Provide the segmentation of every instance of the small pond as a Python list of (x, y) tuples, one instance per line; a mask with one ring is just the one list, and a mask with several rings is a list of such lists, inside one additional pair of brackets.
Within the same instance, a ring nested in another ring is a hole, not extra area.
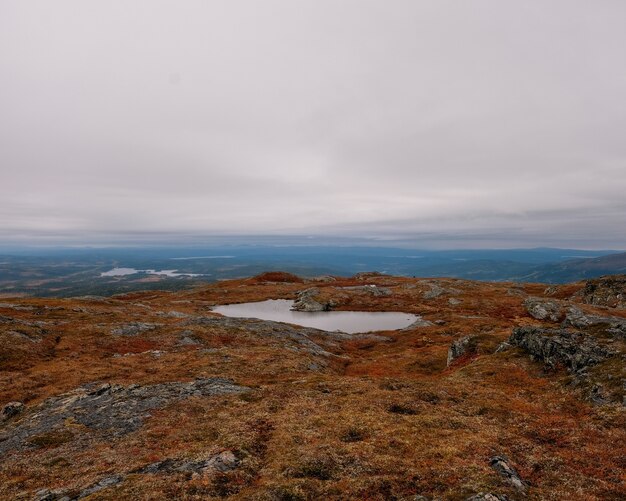
[(348, 333), (361, 333), (374, 331), (395, 330), (407, 327), (419, 319), (418, 315), (396, 312), (369, 312), (347, 311), (311, 312), (290, 311), (294, 301), (278, 299), (258, 302), (225, 305), (214, 307), (213, 311), (229, 317), (252, 318), (289, 323), (329, 331), (340, 331)]

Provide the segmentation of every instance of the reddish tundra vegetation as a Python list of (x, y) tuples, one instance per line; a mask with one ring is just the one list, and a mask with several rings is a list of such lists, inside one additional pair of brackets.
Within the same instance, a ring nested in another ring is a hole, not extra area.
[[(64, 299), (17, 298), (0, 301), (0, 499), (200, 499), (223, 498), (265, 500), (348, 499), (449, 500), (607, 500), (626, 499), (626, 424), (624, 407), (626, 315), (623, 277), (547, 288), (540, 284), (485, 283), (447, 279), (412, 279), (373, 274), (307, 280), (274, 271), (254, 278), (221, 282), (184, 292), (145, 292), (114, 296)], [(297, 299), (321, 309), (406, 312), (420, 315), (422, 320), (403, 330), (351, 335), (259, 320), (227, 318), (211, 312), (214, 305), (279, 298)]]

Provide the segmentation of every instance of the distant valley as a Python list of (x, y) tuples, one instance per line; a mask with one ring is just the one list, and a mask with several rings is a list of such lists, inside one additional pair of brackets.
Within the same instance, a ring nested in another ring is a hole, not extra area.
[(587, 251), (543, 248), (535, 249), (432, 251), (379, 247), (299, 246), (226, 246), (207, 248), (194, 248), (44, 249), (26, 249), (7, 251), (0, 256), (0, 296), (28, 296), (67, 297), (85, 295), (109, 295), (140, 290), (182, 290), (210, 282), (250, 276), (269, 270), (281, 270), (307, 277), (322, 275), (347, 276), (366, 271), (377, 271), (387, 274), (410, 277), (448, 277), (487, 281), (562, 283), (610, 274), (623, 273), (626, 269), (626, 253), (613, 251)]

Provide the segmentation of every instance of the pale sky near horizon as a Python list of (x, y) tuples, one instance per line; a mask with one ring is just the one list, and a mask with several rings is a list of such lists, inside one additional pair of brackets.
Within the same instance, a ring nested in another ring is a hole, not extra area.
[(535, 246), (626, 249), (626, 2), (619, 0), (455, 0), (301, 0), (57, 1), (0, 0), (0, 242), (78, 243), (144, 241), (179, 241), (204, 235), (318, 235), (410, 240), (453, 247), (530, 247)]

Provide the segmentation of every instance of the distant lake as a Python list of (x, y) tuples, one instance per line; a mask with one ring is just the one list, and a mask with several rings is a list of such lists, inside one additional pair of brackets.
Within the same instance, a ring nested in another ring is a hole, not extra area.
[(278, 299), (258, 302), (224, 305), (215, 307), (212, 311), (229, 317), (252, 318), (295, 324), (327, 331), (340, 331), (348, 333), (362, 333), (376, 331), (395, 330), (407, 327), (419, 319), (418, 315), (396, 312), (369, 312), (347, 311), (309, 312), (290, 311), (294, 301)]
[(173, 257), (168, 259), (175, 260), (188, 260), (209, 259), (231, 259), (236, 257), (232, 255), (212, 255), (210, 256), (203, 256), (181, 257)]
[(177, 277), (186, 276), (190, 277), (207, 276), (203, 274), (185, 273), (181, 273), (176, 270), (160, 270), (158, 271), (150, 269), (143, 270), (132, 268), (119, 267), (100, 274), (101, 277), (106, 277), (123, 276), (137, 274), (164, 275), (170, 277)]

